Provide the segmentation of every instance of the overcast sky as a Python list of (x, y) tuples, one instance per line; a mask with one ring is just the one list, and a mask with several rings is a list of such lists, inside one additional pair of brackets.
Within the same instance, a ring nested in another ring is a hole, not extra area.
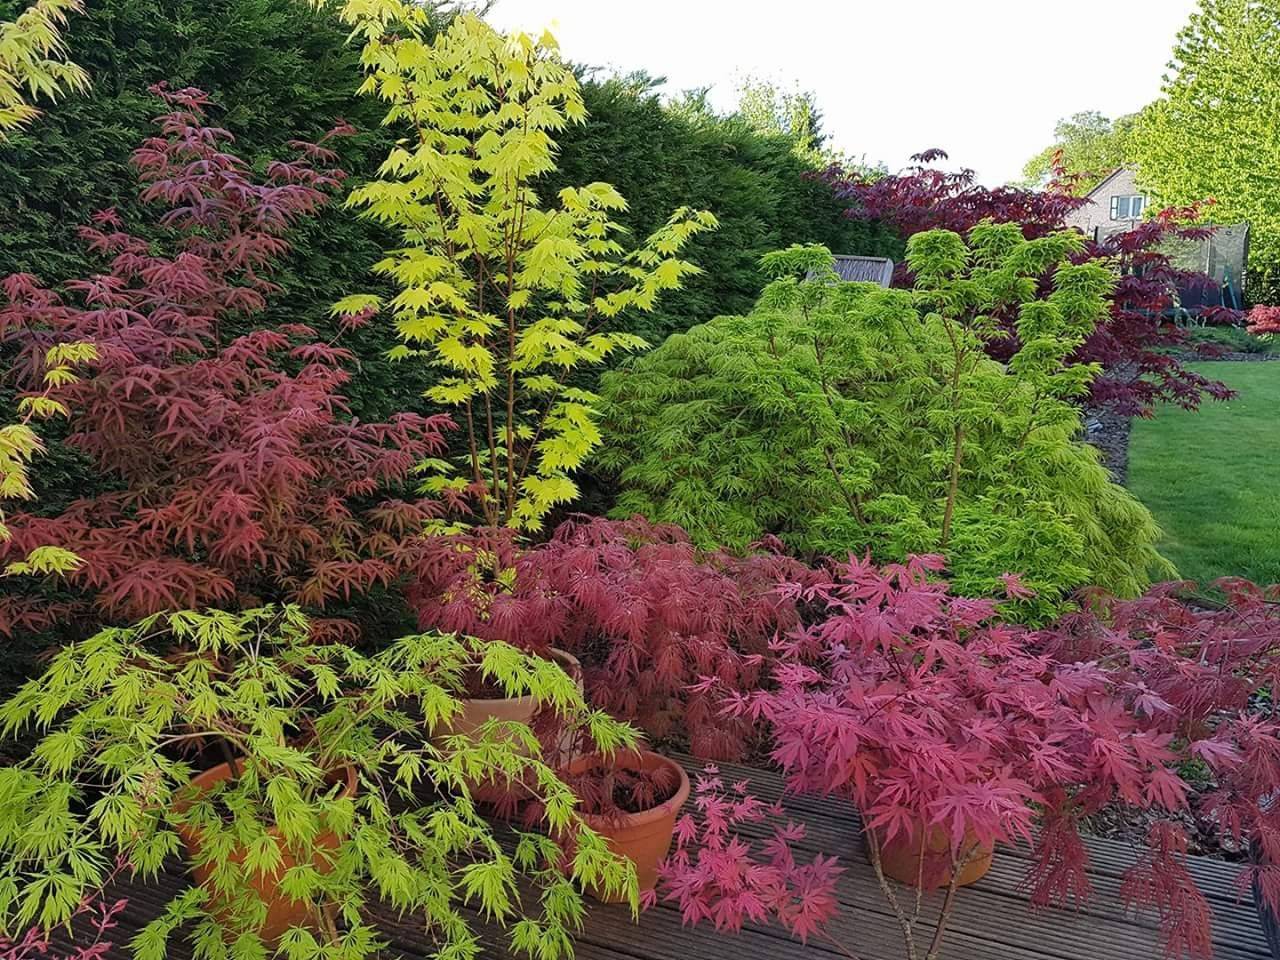
[(1024, 161), (1050, 142), (1055, 121), (1080, 110), (1097, 109), (1112, 117), (1137, 109), (1157, 95), (1176, 34), (1196, 4), (1190, 0), (769, 0), (499, 0), (489, 19), (501, 28), (554, 29), (567, 58), (624, 72), (639, 68), (668, 78), (670, 91), (709, 85), (716, 106), (731, 109), (742, 77), (757, 76), (815, 91), (834, 147), (899, 170), (911, 154), (935, 146), (947, 150), (954, 166), (972, 166), (984, 182), (995, 185), (1018, 177)]

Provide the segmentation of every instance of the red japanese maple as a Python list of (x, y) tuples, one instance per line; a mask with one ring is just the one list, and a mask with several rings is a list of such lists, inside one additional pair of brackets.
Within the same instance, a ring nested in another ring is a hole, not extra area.
[[(814, 611), (813, 619), (775, 644), (774, 689), (725, 695), (727, 716), (765, 721), (774, 733), (773, 755), (793, 790), (847, 799), (861, 812), (874, 871), (907, 932), (920, 920), (918, 900), (894, 896), (880, 862), (885, 843), (943, 840), (955, 874), (977, 844), (1029, 843), (1036, 854), (1029, 882), (1034, 903), (1045, 904), (1089, 896), (1088, 853), (1078, 831), (1081, 819), (1112, 804), (1198, 816), (1229, 845), (1261, 848), (1263, 865), (1243, 869), (1241, 883), (1256, 882), (1267, 903), (1280, 907), (1280, 847), (1280, 816), (1268, 803), (1280, 788), (1280, 724), (1253, 709), (1254, 698), (1280, 681), (1280, 618), (1271, 595), (1240, 581), (1223, 582), (1229, 605), (1221, 611), (1204, 611), (1176, 599), (1177, 585), (1164, 586), (1139, 601), (1100, 603), (1041, 632), (999, 622), (995, 602), (954, 597), (936, 577), (940, 558), (921, 557), (883, 568), (852, 559), (829, 581), (784, 587), (784, 595)], [(1164, 818), (1151, 830), (1147, 852), (1126, 874), (1122, 896), (1159, 913), (1169, 954), (1210, 955), (1210, 908), (1186, 865), (1187, 837), (1180, 822)], [(758, 901), (724, 885), (721, 867), (685, 853), (669, 867), (666, 895), (680, 903), (687, 917), (730, 925), (757, 918)], [(1179, 771), (1192, 759), (1207, 765), (1217, 786), (1195, 799)], [(922, 956), (935, 956), (956, 889), (952, 879), (948, 884), (942, 921)], [(805, 931), (819, 929), (831, 913), (825, 908), (805, 920)], [(923, 941), (907, 936), (908, 953), (915, 956)], [(1010, 593), (1024, 589), (1016, 578), (1008, 578)]]
[(168, 207), (159, 222), (171, 232), (173, 252), (160, 253), (107, 210), (81, 232), (91, 249), (109, 258), (108, 273), (66, 283), (59, 293), (24, 273), (3, 280), (0, 339), (16, 351), (15, 376), (29, 390), (39, 385), (47, 350), (54, 344), (90, 339), (100, 358), (82, 381), (54, 391), (71, 412), (69, 443), (85, 453), (113, 489), (74, 502), (57, 516), (18, 515), (11, 518), (12, 540), (0, 546), (0, 566), (45, 543), (73, 550), (84, 562), (63, 577), (66, 600), (54, 603), (35, 591), (0, 598), (0, 632), (37, 628), (93, 611), (94, 618), (129, 620), (167, 608), (245, 606), (288, 599), (316, 608), (391, 582), (408, 567), (425, 521), (441, 512), (440, 503), (414, 498), (377, 500), (379, 490), (408, 489), (414, 464), (442, 449), (447, 418), (403, 414), (386, 423), (361, 423), (348, 417), (342, 392), (351, 355), (298, 323), (252, 330), (252, 320), (276, 289), (267, 277), (273, 262), (288, 250), (288, 229), (323, 205), (344, 177), (324, 144), (290, 142), (299, 159), (273, 162), (260, 178), (229, 150), (231, 133), (205, 124), (206, 97), (200, 91), (156, 89), (171, 110), (158, 120), (160, 131), (133, 155), (146, 199)]
[(1259, 336), (1280, 333), (1280, 307), (1260, 304), (1253, 307), (1247, 315), (1248, 333)]
[[(1084, 256), (1113, 259), (1122, 277), (1112, 300), (1111, 319), (1099, 326), (1077, 353), (1076, 361), (1101, 364), (1104, 374), (1093, 382), (1091, 400), (1125, 415), (1150, 415), (1155, 404), (1169, 402), (1193, 408), (1205, 397), (1225, 398), (1230, 389), (1195, 372), (1169, 353), (1170, 346), (1196, 350), (1183, 329), (1164, 321), (1175, 302), (1176, 291), (1213, 281), (1176, 268), (1160, 246), (1170, 239), (1200, 239), (1207, 235), (1206, 228), (1186, 225), (1200, 219), (1199, 208), (1170, 209), (1132, 230), (1089, 243)], [(1089, 201), (1073, 192), (1074, 179), (1060, 173), (1043, 191), (1000, 186), (992, 189), (977, 184), (973, 170), (947, 172), (929, 165), (947, 156), (943, 151), (933, 150), (912, 157), (914, 165), (900, 174), (875, 178), (834, 166), (820, 175), (838, 197), (849, 203), (848, 215), (857, 219), (872, 219), (891, 225), (905, 239), (920, 231), (939, 228), (965, 233), (982, 220), (1019, 223), (1030, 239), (1065, 227), (1067, 216)], [(991, 344), (992, 354), (1005, 357), (1016, 349), (1016, 341), (1001, 340)], [(1204, 314), (1215, 322), (1231, 321), (1236, 312), (1208, 307)], [(899, 265), (895, 283), (908, 284), (905, 265)]]
[(773, 591), (780, 578), (807, 580), (805, 567), (768, 548), (741, 558), (724, 553), (699, 554), (679, 527), (653, 524), (639, 518), (627, 521), (575, 517), (561, 525), (547, 543), (525, 548), (511, 530), (483, 528), (426, 544), (407, 593), (423, 629), (438, 628), (511, 643), (534, 652), (557, 646), (581, 658), (588, 697), (596, 706), (624, 719), (635, 721), (657, 737), (680, 728), (700, 757), (723, 758), (741, 753), (752, 724), (716, 716), (708, 685), (741, 691), (754, 689), (765, 674), (769, 637), (797, 622), (793, 603)]

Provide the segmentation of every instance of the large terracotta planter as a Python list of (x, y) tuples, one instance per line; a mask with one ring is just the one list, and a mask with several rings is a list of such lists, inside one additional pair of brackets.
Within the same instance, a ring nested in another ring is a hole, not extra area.
[[(462, 709), (440, 733), (444, 735), (472, 736), (481, 726), (492, 720), (530, 724), (538, 710), (539, 703), (532, 695), (515, 698), (478, 698), (460, 700)], [(512, 784), (491, 779), (481, 782), (468, 783), (469, 791), (475, 801), (489, 805), (501, 805), (511, 792)], [(559, 664), (576, 681), (580, 694), (584, 688), (580, 662), (566, 651), (552, 649), (548, 658)]]
[[(441, 733), (467, 736), (472, 734), (489, 720), (494, 719), (506, 722), (530, 723), (538, 709), (538, 702), (532, 695), (514, 698), (480, 698), (460, 700), (462, 708)], [(558, 663), (570, 676), (575, 678), (580, 692), (582, 691), (582, 671), (579, 661), (566, 651), (552, 649), (548, 658)]]
[[(915, 886), (922, 880), (926, 890), (948, 886), (952, 878), (952, 860), (950, 840), (946, 830), (940, 827), (933, 827), (926, 832), (922, 870), (919, 833), (909, 835), (900, 832), (891, 840), (880, 844), (881, 867), (886, 876), (905, 884)], [(975, 850), (961, 870), (957, 886), (967, 886), (981, 879), (991, 868), (994, 850), (992, 845), (981, 845), (971, 834), (965, 837), (965, 850)]]
[[(627, 769), (649, 771), (665, 767), (674, 771), (679, 777), (676, 793), (664, 803), (639, 813), (608, 817), (583, 814), (583, 821), (606, 839), (611, 851), (630, 860), (635, 865), (640, 892), (653, 889), (657, 880), (659, 865), (665, 860), (670, 849), (676, 820), (690, 793), (690, 782), (684, 770), (675, 762), (650, 751), (620, 753), (613, 761)], [(571, 774), (583, 773), (599, 760), (588, 756), (576, 759), (568, 766)], [(605, 902), (620, 902), (622, 897), (605, 897), (601, 891), (591, 890), (592, 895)]]
[[(258, 934), (267, 942), (274, 942), (292, 926), (314, 926), (314, 905), (309, 902), (293, 900), (279, 890), (279, 881), (285, 872), (298, 863), (282, 845), (282, 864), (278, 871), (269, 874), (251, 875), (251, 882), (257, 894), (267, 906), (267, 917)], [(190, 791), (195, 795), (184, 801), (181, 796), (173, 805), (179, 813), (195, 802), (195, 798), (233, 776), (231, 765), (224, 763), (205, 771), (193, 779), (183, 793)], [(192, 873), (198, 883), (205, 885), (211, 881), (212, 868), (199, 862), (204, 837), (199, 830), (179, 825), (176, 829), (188, 851)], [(335, 772), (334, 783), (342, 783), (342, 797), (352, 797), (357, 791), (356, 771), (352, 766)], [(333, 833), (323, 833), (316, 840), (316, 847), (323, 851), (336, 852), (341, 841)], [(311, 863), (319, 873), (328, 873), (332, 867), (318, 851)], [(238, 849), (229, 858), (234, 862), (243, 862), (244, 852)], [(268, 831), (275, 836), (281, 836), (275, 827)], [(212, 910), (217, 913), (219, 909), (215, 898)]]

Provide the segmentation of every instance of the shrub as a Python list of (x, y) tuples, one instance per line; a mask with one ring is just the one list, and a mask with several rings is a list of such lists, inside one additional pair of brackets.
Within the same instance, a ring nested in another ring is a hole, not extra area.
[[(522, 656), (511, 647), (436, 634), (404, 637), (374, 656), (315, 639), (299, 608), (158, 615), (129, 628), (108, 629), (59, 653), (43, 676), (28, 682), (0, 711), (0, 728), (7, 734), (34, 727), (47, 731), (24, 762), (0, 770), (0, 930), (20, 929), (34, 920), (46, 931), (70, 918), (85, 893), (101, 887), (106, 865), (121, 857), (136, 876), (152, 878), (185, 841), (191, 861), (209, 873), (204, 884), (180, 891), (132, 941), (136, 960), (163, 959), (178, 928), (200, 954), (266, 956), (262, 933), (267, 907), (254, 885), (266, 883), (310, 909), (311, 923), (289, 927), (278, 945), (290, 956), (375, 956), (381, 945), (370, 912), (379, 905), (420, 917), (442, 954), (466, 956), (479, 948), (469, 909), (509, 926), (512, 952), (547, 958), (567, 956), (583, 910), (576, 881), (636, 897), (634, 869), (608, 852), (604, 840), (580, 824), (573, 795), (539, 759), (528, 727), (492, 721), (471, 736), (440, 736), (458, 710), (466, 670), (475, 664), (512, 696), (532, 696), (611, 743), (634, 743), (634, 735), (598, 714), (589, 714), (570, 679), (554, 664)], [(500, 771), (536, 785), (546, 831), (574, 845), (571, 859), (545, 834), (518, 834), (513, 850), (504, 847), (469, 799), (468, 786)], [(189, 784), (206, 755), (229, 763), (231, 776), (199, 792)], [(538, 907), (525, 913), (515, 891), (520, 878), (538, 887)], [(349, 769), (356, 792), (337, 789), (332, 775)]]
[(302, 159), (273, 164), (260, 181), (226, 147), (231, 135), (203, 122), (207, 102), (199, 90), (160, 93), (172, 110), (160, 120), (162, 130), (134, 155), (148, 198), (170, 206), (161, 223), (174, 231), (174, 254), (159, 254), (108, 211), (82, 233), (93, 250), (110, 257), (109, 273), (66, 284), (73, 301), (21, 274), (4, 280), (0, 338), (17, 349), (16, 375), (25, 387), (42, 395), (49, 353), (90, 339), (98, 352), (91, 377), (59, 378), (50, 396), (69, 408), (70, 440), (112, 484), (106, 492), (87, 494), (53, 517), (18, 514), (9, 522), (13, 539), (0, 545), (0, 563), (17, 562), (22, 572), (44, 573), (45, 566), (22, 562), (37, 547), (71, 551), (82, 561), (55, 578), (65, 593), (56, 603), (33, 589), (0, 597), (0, 631), (31, 630), (89, 615), (123, 622), (165, 609), (217, 605), (243, 607), (284, 599), (319, 608), (390, 583), (406, 568), (424, 523), (439, 512), (438, 502), (416, 499), (374, 500), (379, 489), (406, 487), (416, 462), (443, 449), (444, 418), (403, 414), (386, 423), (364, 423), (345, 417), (346, 350), (314, 340), (313, 330), (300, 324), (230, 336), (226, 326), (258, 313), (275, 289), (267, 277), (292, 225), (319, 207), (342, 178), (325, 146), (297, 143)]
[(1247, 316), (1248, 332), (1255, 336), (1280, 333), (1280, 307), (1259, 304), (1251, 309)]
[[(1134, 602), (1105, 600), (1040, 632), (996, 620), (994, 602), (962, 598), (934, 578), (942, 565), (936, 556), (881, 568), (855, 560), (840, 567), (830, 581), (786, 591), (814, 612), (806, 627), (782, 642), (774, 674), (778, 688), (726, 696), (728, 716), (762, 718), (774, 730), (773, 758), (783, 767), (789, 789), (851, 799), (862, 815), (872, 867), (905, 933), (909, 957), (936, 957), (956, 893), (955, 877), (975, 844), (1028, 842), (1037, 857), (1027, 880), (1036, 905), (1089, 897), (1088, 853), (1078, 833), (1081, 819), (1115, 803), (1153, 813), (1146, 853), (1125, 873), (1120, 894), (1128, 905), (1158, 913), (1169, 955), (1209, 956), (1211, 911), (1188, 870), (1186, 830), (1173, 816), (1193, 812), (1237, 850), (1260, 844), (1265, 862), (1243, 868), (1242, 882), (1256, 880), (1267, 904), (1280, 904), (1279, 814), (1267, 800), (1280, 786), (1280, 727), (1253, 702), (1278, 679), (1280, 630), (1274, 594), (1239, 581), (1223, 581), (1227, 607), (1209, 612), (1180, 602), (1171, 583)], [(713, 796), (702, 808), (707, 825), (692, 820), (679, 829), (689, 840), (668, 871), (667, 896), (681, 904), (687, 917), (732, 925), (772, 912), (801, 936), (820, 927), (836, 910), (824, 884), (818, 891), (818, 909), (797, 923), (794, 901), (753, 899), (725, 886), (715, 857), (697, 856), (701, 834), (714, 825), (712, 848), (725, 841), (726, 823), (755, 808), (746, 792), (727, 800)], [(882, 867), (881, 850), (895, 839), (913, 846), (940, 837), (951, 874), (939, 924), (927, 948), (919, 937), (920, 900), (896, 894)], [(749, 871), (788, 861), (786, 832), (739, 869)], [(1196, 800), (1182, 774), (1191, 766), (1207, 770), (1215, 784)], [(1026, 592), (1018, 578), (1008, 578), (1007, 591), (1015, 596)]]
[(587, 695), (593, 704), (656, 735), (686, 736), (695, 755), (721, 758), (741, 755), (749, 740), (752, 725), (718, 719), (705, 687), (711, 677), (721, 687), (752, 690), (764, 676), (769, 643), (776, 632), (796, 625), (796, 611), (773, 593), (778, 581), (809, 577), (803, 566), (774, 552), (760, 550), (742, 559), (719, 551), (700, 553), (680, 528), (635, 519), (624, 521), (584, 518), (564, 522), (546, 543), (524, 547), (508, 529), (479, 529), (455, 536), (433, 538), (425, 547), (407, 594), (423, 629), (441, 629), (504, 642), (542, 654), (554, 646), (581, 658)]
[[(1186, 332), (1165, 320), (1176, 304), (1177, 290), (1213, 280), (1175, 268), (1160, 246), (1170, 239), (1195, 240), (1206, 236), (1205, 228), (1185, 225), (1201, 219), (1199, 207), (1170, 209), (1130, 231), (1087, 243), (1077, 256), (1113, 260), (1120, 278), (1110, 298), (1110, 317), (1101, 321), (1072, 354), (1073, 362), (1101, 364), (1103, 374), (1094, 380), (1087, 396), (1091, 403), (1109, 406), (1124, 415), (1149, 415), (1157, 403), (1172, 402), (1192, 409), (1205, 397), (1221, 399), (1231, 395), (1228, 388), (1193, 371), (1169, 354), (1168, 348), (1187, 345)], [(822, 176), (838, 197), (850, 203), (849, 216), (894, 226), (905, 239), (922, 231), (941, 228), (963, 233), (985, 220), (1018, 224), (1027, 238), (1035, 238), (1065, 228), (1065, 218), (1088, 201), (1073, 192), (1080, 179), (1058, 171), (1045, 191), (1006, 187), (988, 189), (976, 184), (973, 171), (946, 172), (927, 165), (947, 155), (934, 149), (913, 158), (917, 165), (898, 175), (874, 178), (832, 166)], [(986, 345), (995, 357), (1005, 359), (1016, 347), (1016, 339), (995, 338)], [(1220, 308), (1206, 313), (1223, 323), (1237, 314)], [(905, 267), (894, 281), (901, 286), (911, 284)], [(1005, 332), (1014, 333), (1010, 317)]]
[(88, 87), (88, 76), (82, 68), (66, 59), (66, 43), (61, 33), (70, 14), (82, 11), (82, 0), (37, 0), (10, 22), (0, 22), (0, 87), (0, 143), (4, 142), (6, 134), (29, 124), (40, 112), (30, 101), (37, 95), (54, 98), (73, 91), (82, 91)]
[[(1077, 587), (1097, 583), (1127, 595), (1141, 591), (1153, 569), (1167, 568), (1154, 551), (1157, 530), (1149, 513), (1111, 480), (1091, 447), (1077, 440), (1081, 420), (1071, 401), (1087, 390), (1094, 369), (1065, 360), (1094, 326), (1111, 281), (1101, 265), (1063, 262), (1083, 242), (1070, 233), (1024, 241), (1015, 226), (983, 226), (972, 231), (972, 247), (946, 230), (915, 235), (907, 257), (919, 280), (912, 292), (833, 282), (829, 253), (820, 248), (795, 248), (767, 259), (775, 276), (752, 315), (719, 319), (679, 337), (603, 380), (608, 444), (600, 462), (622, 479), (617, 511), (684, 525), (698, 545), (725, 543), (738, 549), (768, 533), (803, 553), (843, 556), (868, 550), (887, 560), (922, 551), (946, 552), (957, 589), (987, 595), (1006, 571), (1023, 571), (1039, 598), (1022, 606), (1031, 616), (1050, 614)], [(994, 309), (1016, 311), (1023, 347), (1004, 365), (984, 356), (981, 337), (992, 334)], [(1054, 284), (1037, 292), (1038, 271), (1053, 272)], [(809, 270), (814, 276), (798, 282), (794, 273)]]
[[(413, 136), (393, 150), (374, 181), (353, 190), (349, 202), (399, 234), (402, 245), (376, 267), (400, 290), (390, 304), (403, 343), (392, 354), (399, 358), (422, 357), (445, 375), (426, 395), (458, 410), (468, 450), (439, 485), (470, 488), (479, 500), (486, 524), (537, 530), (552, 507), (575, 500), (579, 490), (570, 475), (599, 443), (594, 394), (565, 381), (574, 370), (645, 344), (633, 334), (598, 332), (597, 323), (630, 309), (651, 310), (660, 292), (675, 288), (696, 268), (676, 256), (691, 237), (716, 225), (711, 214), (681, 208), (641, 246), (624, 254), (611, 215), (627, 205), (614, 188), (602, 183), (561, 189), (557, 206), (544, 209), (535, 192), (536, 179), (555, 170), (555, 131), (585, 117), (575, 74), (558, 59), (553, 40), (501, 36), (474, 15), (461, 15), (434, 39), (428, 39), (429, 16), (416, 5), (390, 0), (373, 11), (358, 2), (344, 6), (344, 15), (365, 42), (366, 91), (388, 102), (387, 124), (404, 123)], [(347, 297), (334, 309), (360, 315), (381, 305), (380, 297)]]

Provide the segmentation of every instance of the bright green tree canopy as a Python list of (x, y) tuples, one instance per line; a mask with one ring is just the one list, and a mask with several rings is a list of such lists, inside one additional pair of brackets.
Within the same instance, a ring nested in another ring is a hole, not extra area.
[(1252, 229), (1250, 267), (1256, 269), (1280, 265), (1280, 0), (1201, 0), (1201, 6), (1179, 35), (1163, 88), (1164, 96), (1143, 111), (1132, 137), (1132, 153), (1139, 166), (1141, 183), (1162, 203), (1184, 205), (1212, 198), (1217, 202), (1209, 213), (1215, 222), (1251, 221)]
[(1030, 187), (1041, 186), (1052, 177), (1056, 158), (1067, 174), (1079, 175), (1080, 179), (1075, 188), (1078, 193), (1083, 194), (1094, 188), (1110, 173), (1128, 160), (1128, 143), (1137, 114), (1122, 115), (1113, 121), (1098, 111), (1083, 111), (1061, 120), (1055, 125), (1054, 142), (1029, 159), (1023, 168), (1023, 184)]

